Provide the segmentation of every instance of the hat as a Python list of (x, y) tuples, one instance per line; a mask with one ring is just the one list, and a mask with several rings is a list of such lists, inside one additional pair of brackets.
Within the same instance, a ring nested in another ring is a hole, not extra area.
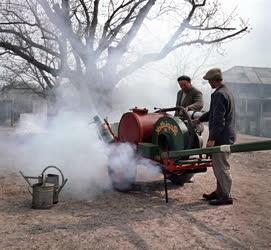
[(210, 69), (204, 76), (203, 79), (206, 80), (221, 80), (223, 79), (222, 74), (222, 72), (220, 68), (212, 68), (214, 69)]

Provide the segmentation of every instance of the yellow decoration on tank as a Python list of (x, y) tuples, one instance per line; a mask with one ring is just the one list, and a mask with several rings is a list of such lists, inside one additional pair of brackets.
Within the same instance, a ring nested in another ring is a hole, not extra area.
[(169, 123), (161, 122), (157, 128), (155, 130), (158, 135), (159, 133), (160, 135), (161, 131), (165, 130), (169, 130), (170, 131), (176, 136), (178, 132), (178, 129), (176, 125), (173, 125)]

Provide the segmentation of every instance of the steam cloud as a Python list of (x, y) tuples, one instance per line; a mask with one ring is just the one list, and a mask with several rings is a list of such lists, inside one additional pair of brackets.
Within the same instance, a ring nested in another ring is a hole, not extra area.
[[(1, 167), (4, 169), (11, 168), (17, 172), (21, 170), (25, 175), (38, 176), (46, 166), (53, 165), (59, 167), (68, 181), (63, 191), (66, 198), (81, 199), (90, 199), (99, 193), (112, 188), (107, 168), (109, 162), (116, 168), (125, 166), (128, 175), (133, 166), (138, 165), (138, 173), (140, 181), (146, 181), (157, 175), (158, 169), (153, 166), (152, 162), (141, 160), (140, 161), (136, 158), (130, 145), (107, 145), (99, 138), (97, 128), (95, 124), (91, 124), (92, 118), (96, 115), (95, 111), (78, 113), (72, 110), (63, 110), (55, 117), (49, 121), (41, 114), (22, 114), (20, 121), (15, 130), (7, 140), (3, 140), (0, 144), (1, 154)], [(58, 173), (51, 169), (47, 173)], [(112, 159), (112, 152), (116, 152)], [(113, 121), (117, 121), (121, 118), (119, 118)]]

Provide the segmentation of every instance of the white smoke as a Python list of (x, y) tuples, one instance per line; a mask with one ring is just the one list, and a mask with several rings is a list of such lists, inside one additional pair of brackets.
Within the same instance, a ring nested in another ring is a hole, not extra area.
[[(40, 115), (31, 114), (23, 115), (15, 131), (10, 138), (9, 142), (0, 143), (2, 166), (8, 167), (8, 163), (7, 159), (13, 159), (13, 169), (17, 172), (21, 171), (28, 176), (36, 176), (40, 175), (44, 168), (50, 165), (56, 166), (61, 169), (65, 177), (69, 179), (63, 190), (65, 197), (80, 199), (90, 199), (99, 193), (112, 188), (110, 179), (108, 175), (108, 164), (118, 171), (121, 170), (125, 176), (129, 176), (133, 174), (134, 167), (138, 167), (139, 181), (147, 181), (156, 176), (159, 170), (151, 161), (140, 159), (135, 153), (135, 147), (128, 144), (105, 144), (99, 137), (97, 128), (95, 124), (91, 123), (94, 113), (80, 113), (72, 111), (61, 111), (54, 119), (47, 121), (40, 119)], [(52, 169), (48, 169), (47, 173), (54, 173), (59, 174)]]
[[(46, 166), (51, 165), (59, 167), (63, 172), (64, 176), (68, 178), (66, 190), (76, 198), (90, 198), (99, 191), (110, 187), (110, 182), (107, 175), (107, 148), (102, 141), (99, 140), (96, 128), (93, 124), (89, 124), (91, 116), (87, 116), (84, 114), (80, 114), (73, 112), (63, 112), (50, 122), (52, 124), (40, 124), (33, 119), (31, 123), (27, 119), (27, 123), (22, 119), (9, 145), (5, 144), (6, 154), (14, 159), (14, 167), (17, 171), (21, 170), (26, 175), (38, 176)], [(52, 172), (48, 170), (48, 173)]]
[(119, 143), (115, 144), (110, 144), (110, 155), (108, 163), (114, 172), (122, 176), (118, 177), (133, 181), (133, 177), (136, 176), (136, 181), (150, 181), (154, 179), (159, 176), (160, 170), (156, 163), (154, 161), (141, 157), (136, 154), (136, 146), (128, 143)]

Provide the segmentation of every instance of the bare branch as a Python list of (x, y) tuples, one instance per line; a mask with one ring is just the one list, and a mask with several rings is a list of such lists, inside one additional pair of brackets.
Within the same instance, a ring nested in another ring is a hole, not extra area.
[(54, 86), (46, 75), (43, 70), (39, 70), (39, 71), (41, 75), (45, 81), (48, 87), (49, 86), (51, 88), (55, 87)]
[(191, 41), (180, 43), (172, 47), (172, 50), (174, 50), (180, 47), (195, 44), (202, 44), (200, 45), (209, 44), (218, 43), (224, 40), (235, 37), (236, 36), (247, 31), (248, 27), (246, 27), (236, 32), (229, 35), (224, 36), (216, 39), (210, 40), (199, 39), (192, 41)]
[(23, 77), (22, 76), (20, 72), (15, 70), (15, 69), (6, 65), (3, 67), (5, 68), (12, 72), (16, 78), (18, 78), (20, 79), (15, 81), (18, 83), (20, 83), (24, 85), (29, 89), (33, 91), (34, 93), (43, 98), (45, 98), (44, 94), (40, 92), (39, 92), (35, 89), (36, 88), (27, 83)]
[(188, 27), (186, 28), (193, 30), (207, 31), (214, 30), (229, 31), (236, 30), (236, 28), (226, 27), (206, 27), (196, 26), (188, 25)]
[(94, 7), (93, 16), (91, 24), (89, 28), (89, 35), (87, 39), (87, 40), (89, 43), (91, 49), (93, 50), (93, 46), (94, 42), (95, 34), (98, 21), (98, 14), (99, 0), (95, 0), (94, 3)]
[(90, 25), (90, 18), (87, 7), (84, 0), (79, 0), (83, 8), (85, 16), (86, 16), (86, 20), (87, 24), (86, 26), (86, 30), (88, 30)]
[(113, 53), (109, 54), (107, 65), (104, 67), (110, 67), (115, 66), (126, 51), (128, 47), (132, 41), (135, 37), (141, 26), (143, 22), (153, 5), (155, 4), (156, 0), (148, 0), (148, 2), (140, 9), (136, 18), (131, 27), (128, 31), (120, 41), (116, 47), (112, 52)]
[(141, 0), (137, 2), (133, 5), (128, 13), (121, 23), (114, 28), (112, 28), (108, 35), (107, 32), (113, 19), (118, 12), (119, 11), (123, 9), (135, 1), (133, 0), (131, 0), (125, 3), (122, 3), (119, 7), (114, 10), (112, 14), (106, 22), (104, 26), (102, 37), (99, 43), (99, 45), (96, 51), (96, 55), (100, 55), (102, 51), (110, 46), (110, 45), (114, 40), (120, 31), (124, 26), (130, 22), (132, 14), (133, 14), (136, 9), (142, 2), (147, 1), (145, 0)]
[[(85, 63), (87, 63), (88, 59), (86, 55), (86, 48), (82, 43), (82, 42), (76, 35), (72, 30), (70, 22), (66, 22), (69, 17), (69, 14), (67, 17), (67, 13), (62, 13), (60, 8), (56, 6), (55, 7), (55, 12), (51, 9), (47, 1), (42, 0), (38, 0), (38, 1), (43, 8), (48, 17), (61, 32), (70, 41), (71, 45), (80, 56)], [(66, 15), (63, 19), (63, 14)]]
[(227, 39), (229, 39), (247, 31), (248, 27), (246, 27), (234, 33), (215, 39), (211, 40), (207, 40), (199, 39), (191, 41), (183, 42), (171, 47), (166, 50), (163, 50), (159, 53), (153, 53), (147, 54), (143, 56), (135, 62), (133, 63), (129, 66), (119, 72), (118, 77), (120, 79), (130, 74), (144, 65), (148, 63), (160, 60), (166, 57), (169, 53), (178, 48), (184, 46), (189, 46), (195, 44), (202, 44), (200, 45), (218, 43)]
[(57, 76), (59, 74), (59, 70), (49, 67), (46, 65), (38, 61), (33, 57), (28, 55), (23, 52), (22, 52), (21, 48), (15, 45), (13, 45), (7, 42), (1, 42), (0, 40), (0, 47), (2, 47), (13, 52), (18, 56), (19, 56), (27, 61), (38, 68), (47, 72), (53, 75), (53, 76)]
[(0, 53), (0, 57), (6, 54), (8, 54), (8, 51), (5, 51)]
[(0, 26), (0, 33), (7, 33), (12, 34), (25, 41), (28, 45), (29, 46), (37, 48), (43, 50), (52, 55), (58, 57), (60, 57), (60, 54), (54, 51), (53, 51), (47, 47), (44, 46), (36, 43), (32, 40), (28, 38), (27, 38), (21, 33), (17, 32), (14, 30), (6, 29), (2, 29)]

